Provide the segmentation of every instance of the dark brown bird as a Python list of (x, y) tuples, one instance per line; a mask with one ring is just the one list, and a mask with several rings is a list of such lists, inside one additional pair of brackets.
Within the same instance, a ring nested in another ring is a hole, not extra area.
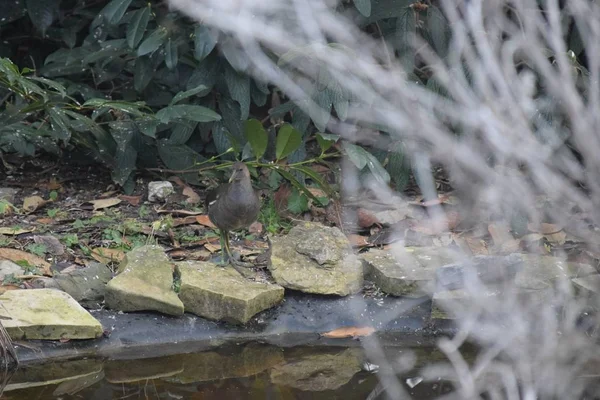
[(233, 259), (229, 245), (229, 231), (236, 230), (247, 227), (256, 220), (260, 209), (260, 200), (252, 185), (249, 170), (243, 162), (238, 162), (233, 165), (232, 173), (228, 183), (220, 186), (207, 194), (206, 201), (206, 206), (210, 221), (220, 230), (221, 248), (225, 250), (223, 254), (223, 261), (226, 262)]

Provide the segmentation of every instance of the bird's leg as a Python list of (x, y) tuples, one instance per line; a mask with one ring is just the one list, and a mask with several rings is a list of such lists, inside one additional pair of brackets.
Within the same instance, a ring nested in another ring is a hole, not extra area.
[(224, 266), (228, 264), (230, 259), (231, 259), (231, 255), (229, 247), (229, 238), (228, 231), (222, 230), (219, 231), (220, 235), (221, 255), (221, 260), (220, 264)]

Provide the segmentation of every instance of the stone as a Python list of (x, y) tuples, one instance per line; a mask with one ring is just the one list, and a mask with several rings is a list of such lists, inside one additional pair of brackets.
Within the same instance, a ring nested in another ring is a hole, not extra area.
[(9, 203), (14, 204), (15, 202), (15, 197), (19, 190), (17, 189), (5, 187), (0, 187), (0, 200), (3, 200)]
[(169, 378), (162, 379), (169, 382), (175, 382), (181, 384), (188, 384), (197, 382), (216, 381), (220, 381), (231, 378), (239, 378), (257, 375), (261, 372), (267, 370), (284, 361), (282, 349), (277, 347), (254, 343), (250, 343), (244, 346), (236, 346), (232, 351), (224, 352), (213, 351), (185, 354), (180, 356), (183, 361), (184, 371)]
[(107, 283), (105, 293), (105, 303), (109, 308), (126, 312), (133, 311), (156, 311), (166, 314), (178, 316), (183, 315), (184, 311), (183, 304), (173, 289), (173, 271), (171, 263), (161, 247), (157, 246), (142, 246), (126, 254), (125, 258), (118, 267), (119, 274)]
[(27, 290), (15, 290), (7, 291), (0, 296), (0, 320), (13, 340), (28, 339), (44, 339), (48, 340), (71, 339), (88, 339), (100, 337), (104, 331), (101, 324), (93, 317), (67, 293), (52, 289), (31, 289)]
[(572, 278), (573, 285), (577, 288), (580, 293), (588, 295), (596, 295), (600, 294), (600, 274), (595, 274), (587, 276), (584, 277)]
[(278, 285), (250, 281), (244, 278), (232, 267), (220, 267), (213, 263), (197, 261), (177, 262), (176, 264), (180, 272), (181, 282), (179, 296), (184, 305), (185, 311), (209, 319), (241, 324), (248, 322), (253, 316), (280, 303), (283, 299), (284, 293), (284, 288)]
[(49, 289), (62, 290), (57, 282), (53, 278), (47, 277), (42, 277), (44, 276), (40, 277), (29, 280), (29, 283), (33, 289)]
[(353, 253), (350, 243), (344, 234), (337, 227), (329, 227), (313, 222), (304, 222), (291, 229), (288, 235), (272, 239), (272, 248), (271, 265), (268, 267), (277, 284), (289, 289), (296, 290), (308, 293), (345, 296), (357, 292), (362, 288), (363, 276), (363, 270), (361, 260)]
[(436, 286), (438, 290), (452, 290), (464, 288), (471, 281), (481, 282), (485, 284), (493, 284), (514, 281), (517, 272), (523, 270), (523, 259), (520, 254), (512, 254), (507, 256), (496, 256), (480, 255), (458, 262), (445, 265), (437, 269), (435, 274), (436, 278)]
[(166, 201), (167, 197), (174, 193), (174, 188), (171, 182), (167, 181), (152, 181), (154, 182), (149, 182), (148, 187), (148, 200), (151, 202)]
[(270, 371), (271, 382), (278, 387), (292, 387), (303, 391), (316, 392), (320, 392), (337, 389), (346, 384), (358, 373), (362, 370), (363, 357), (360, 349), (354, 348), (349, 349), (324, 351), (320, 350), (318, 354), (308, 354), (301, 357), (294, 358), (293, 362), (287, 362), (274, 366)]
[(84, 268), (70, 269), (54, 275), (54, 279), (62, 290), (68, 293), (83, 306), (87, 308), (99, 308), (104, 300), (104, 297), (106, 285), (111, 278), (112, 274), (108, 267), (102, 263), (92, 262)]
[(573, 278), (583, 277), (597, 274), (597, 271), (591, 265), (579, 263), (568, 262), (561, 258), (552, 256), (541, 256), (533, 255), (522, 255), (524, 268), (517, 273), (515, 279), (517, 287), (524, 289), (531, 289), (538, 290), (553, 287), (556, 281), (560, 279), (565, 279), (569, 280)]
[(0, 281), (3, 281), (7, 275), (11, 275), (18, 276), (26, 274), (24, 270), (21, 266), (11, 261), (7, 260), (0, 260)]
[(398, 249), (393, 252), (376, 249), (372, 249), (368, 252), (361, 254), (360, 258), (363, 260), (366, 278), (370, 280), (384, 292), (395, 296), (418, 297), (433, 293), (436, 273), (440, 266), (450, 261), (459, 259), (460, 255), (448, 249), (433, 247), (429, 248), (407, 247)]

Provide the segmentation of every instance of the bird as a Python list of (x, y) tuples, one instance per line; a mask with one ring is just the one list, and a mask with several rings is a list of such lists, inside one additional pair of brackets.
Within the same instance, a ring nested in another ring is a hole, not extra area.
[(257, 219), (260, 209), (260, 198), (252, 185), (249, 171), (246, 165), (242, 162), (236, 162), (233, 167), (229, 182), (218, 187), (207, 194), (205, 203), (210, 221), (219, 229), (222, 253), (222, 263), (235, 262), (230, 249), (229, 240), (229, 231), (237, 230), (247, 227)]

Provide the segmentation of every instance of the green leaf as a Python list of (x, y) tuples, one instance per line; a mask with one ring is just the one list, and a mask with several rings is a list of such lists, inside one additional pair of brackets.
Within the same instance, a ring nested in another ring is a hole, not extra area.
[(61, 96), (62, 98), (67, 97), (66, 88), (61, 84), (55, 81), (41, 77), (29, 77), (29, 79), (42, 83), (58, 92)]
[(390, 175), (392, 180), (396, 187), (396, 191), (402, 191), (408, 182), (410, 175), (410, 164), (405, 160), (404, 147), (402, 144), (394, 146), (396, 151), (391, 152), (388, 158), (388, 162), (386, 168)]
[(188, 98), (192, 96), (197, 95), (200, 97), (202, 97), (207, 94), (210, 90), (210, 89), (203, 85), (201, 85), (197, 87), (186, 91), (178, 92), (173, 98), (170, 103), (170, 105), (173, 105), (182, 100)]
[(186, 143), (190, 139), (198, 123), (191, 123), (193, 124), (185, 123), (180, 123), (175, 126), (172, 132), (171, 136), (169, 138), (169, 144), (176, 145), (182, 145)]
[(245, 120), (248, 118), (251, 98), (250, 93), (250, 77), (247, 75), (238, 73), (232, 68), (226, 68), (224, 76), (227, 87), (232, 99), (236, 101), (240, 104), (240, 119)]
[(306, 187), (306, 186), (302, 184), (289, 172), (281, 168), (278, 168), (277, 171), (280, 174), (286, 179), (296, 188), (303, 193), (304, 193), (304, 195), (313, 200), (319, 202), (318, 198), (311, 193)]
[(154, 70), (152, 66), (151, 60), (147, 57), (139, 57), (135, 60), (134, 81), (134, 87), (137, 92), (142, 92), (147, 86), (154, 75)]
[(336, 141), (336, 140), (329, 139), (323, 136), (326, 134), (318, 133), (317, 132), (316, 137), (317, 143), (319, 144), (322, 153), (325, 153), (328, 149), (332, 147)]
[(97, 110), (104, 107), (118, 110), (120, 111), (138, 116), (147, 116), (144, 112), (140, 111), (140, 107), (141, 108), (147, 107), (144, 102), (133, 102), (117, 101), (113, 101), (102, 99), (90, 99), (83, 104), (83, 107), (93, 108)]
[(294, 168), (300, 171), (311, 179), (322, 189), (328, 194), (332, 194), (332, 190), (328, 183), (316, 172), (307, 166), (298, 166)]
[(364, 169), (368, 161), (368, 157), (369, 153), (361, 147), (347, 142), (343, 142), (343, 148), (346, 154), (352, 163), (360, 170)]
[(151, 53), (152, 53), (162, 46), (167, 37), (168, 31), (163, 27), (159, 27), (149, 35), (140, 45), (137, 51), (138, 57)]
[(377, 158), (365, 150), (366, 154), (367, 162), (367, 166), (375, 179), (384, 184), (388, 184), (390, 181), (390, 176), (387, 171), (383, 167)]
[(440, 58), (445, 58), (448, 52), (448, 47), (450, 35), (450, 28), (448, 22), (439, 8), (434, 6), (429, 6), (427, 12), (427, 31), (431, 40), (431, 44)]
[(47, 111), (51, 121), (53, 131), (57, 133), (57, 137), (65, 141), (65, 143), (70, 139), (71, 133), (69, 125), (70, 125), (69, 120), (61, 109), (57, 107), (53, 107), (48, 109)]
[(171, 169), (181, 170), (188, 169), (192, 170), (191, 172), (183, 174), (183, 178), (187, 181), (193, 183), (199, 183), (199, 177), (197, 172), (193, 171), (194, 166), (199, 162), (207, 160), (204, 157), (186, 145), (172, 145), (166, 140), (160, 140), (157, 142), (158, 146), (158, 154), (167, 167)]
[(268, 135), (261, 122), (255, 119), (251, 119), (244, 122), (244, 127), (245, 135), (252, 149), (252, 152), (258, 161), (264, 154), (267, 148), (268, 142)]
[(194, 40), (195, 49), (194, 56), (196, 60), (201, 61), (212, 52), (216, 44), (216, 40), (207, 27), (203, 25), (199, 25), (195, 27)]
[(170, 37), (167, 41), (165, 48), (165, 62), (168, 69), (171, 70), (177, 66), (178, 62), (178, 47), (174, 41)]
[(308, 210), (308, 198), (296, 188), (293, 188), (290, 195), (288, 199), (288, 210), (295, 214), (299, 214)]
[(403, 66), (406, 72), (412, 72), (414, 69), (415, 56), (413, 47), (413, 43), (416, 33), (416, 29), (415, 14), (412, 8), (406, 7), (401, 15), (396, 19), (396, 48)]
[[(26, 0), (25, 2), (29, 16), (34, 27), (42, 33), (42, 37), (46, 35), (46, 31), (52, 24), (56, 15), (58, 15), (60, 0)], [(2, 8), (7, 7), (3, 3)], [(2, 13), (4, 13), (3, 9)]]
[(100, 13), (109, 24), (114, 25), (118, 24), (121, 20), (126, 11), (130, 4), (131, 4), (132, 0), (113, 0), (105, 6)]
[(371, 0), (353, 0), (356, 8), (363, 16), (368, 17), (371, 15)]
[(144, 7), (134, 12), (130, 22), (127, 26), (126, 38), (128, 46), (133, 49), (139, 44), (142, 39), (147, 27), (150, 17), (150, 7)]
[(287, 123), (280, 127), (277, 135), (276, 142), (276, 156), (277, 160), (284, 158), (299, 148), (302, 142), (302, 134), (291, 125)]
[(172, 120), (179, 119), (201, 122), (208, 122), (221, 120), (221, 116), (217, 113), (209, 108), (197, 105), (189, 105), (175, 105), (164, 108), (160, 110), (156, 113), (156, 117), (163, 123), (167, 123)]
[(319, 131), (325, 131), (328, 122), (330, 118), (332, 103), (328, 90), (321, 91), (317, 91), (313, 96), (313, 100), (316, 104), (310, 107), (309, 114), (315, 125)]

